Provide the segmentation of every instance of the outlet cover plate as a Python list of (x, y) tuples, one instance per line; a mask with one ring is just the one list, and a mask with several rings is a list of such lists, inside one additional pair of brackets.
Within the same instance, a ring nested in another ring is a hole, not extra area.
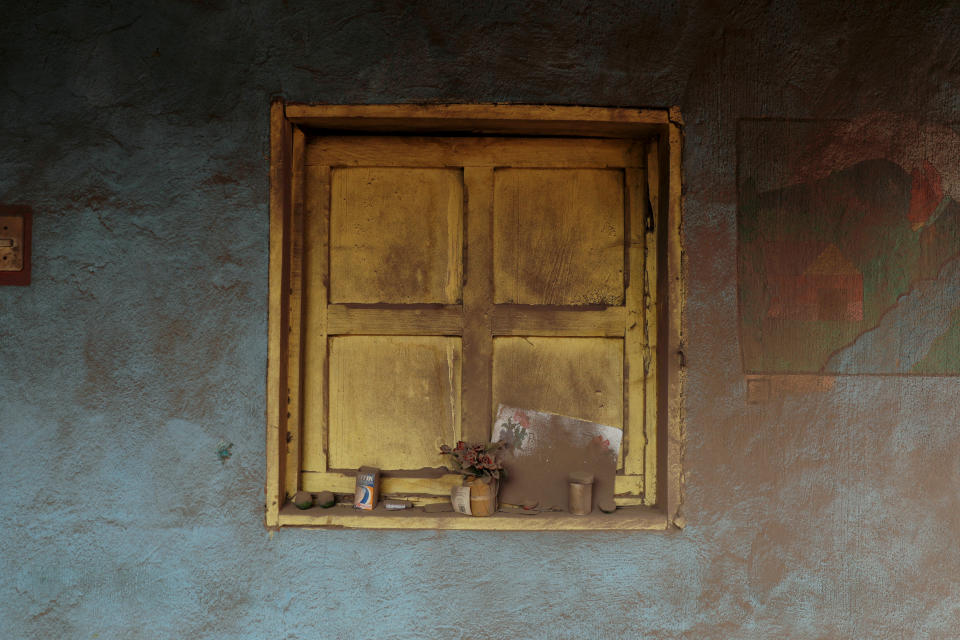
[(28, 285), (30, 281), (30, 272), (32, 212), (29, 207), (18, 205), (0, 205), (0, 285)]

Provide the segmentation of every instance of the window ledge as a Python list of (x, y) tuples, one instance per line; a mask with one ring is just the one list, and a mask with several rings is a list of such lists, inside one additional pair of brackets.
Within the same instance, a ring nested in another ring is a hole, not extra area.
[(340, 505), (327, 509), (316, 507), (302, 511), (289, 503), (279, 511), (279, 526), (301, 526), (325, 528), (373, 529), (491, 530), (504, 531), (534, 531), (555, 530), (578, 531), (613, 530), (666, 530), (671, 528), (665, 513), (655, 508), (638, 506), (620, 507), (612, 514), (596, 513), (586, 516), (577, 516), (562, 512), (545, 512), (533, 514), (506, 513), (499, 512), (489, 517), (472, 517), (454, 512), (426, 513), (422, 507), (396, 511), (387, 511), (382, 505), (372, 511), (366, 512), (354, 509), (348, 505)]

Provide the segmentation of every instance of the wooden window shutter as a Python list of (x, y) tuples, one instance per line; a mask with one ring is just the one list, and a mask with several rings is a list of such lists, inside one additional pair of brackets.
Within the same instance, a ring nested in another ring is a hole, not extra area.
[[(618, 502), (624, 506), (657, 505), (659, 385), (665, 378), (657, 373), (661, 237), (655, 221), (663, 201), (663, 144), (654, 136), (580, 135), (510, 135), (456, 131), (457, 122), (435, 122), (440, 131), (393, 131), (331, 131), (311, 128), (309, 115), (301, 115), (301, 124), (289, 127), (287, 175), (274, 178), (289, 185), (281, 231), (272, 230), (282, 260), (271, 259), (271, 285), (286, 291), (282, 314), (271, 305), (271, 329), (280, 315), (281, 332), (271, 337), (282, 357), (273, 367), (270, 383), (288, 391), (285, 406), (273, 410), (289, 434), (277, 443), (276, 524), (302, 522), (294, 512), (281, 522), (282, 496), (298, 490), (352, 493), (356, 467), (368, 465), (383, 469), (381, 495), (412, 499), (418, 504), (445, 500), (461, 476), (444, 472), (438, 444), (488, 439), (498, 403), (565, 414), (624, 429), (617, 481)], [(442, 526), (426, 518), (418, 526)]]

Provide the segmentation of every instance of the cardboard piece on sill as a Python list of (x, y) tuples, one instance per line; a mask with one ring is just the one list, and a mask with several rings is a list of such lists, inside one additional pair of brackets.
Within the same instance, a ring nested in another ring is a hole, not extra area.
[(539, 502), (539, 510), (567, 510), (569, 473), (586, 472), (594, 475), (592, 503), (594, 507), (602, 501), (613, 502), (617, 457), (622, 440), (622, 429), (561, 415), (500, 405), (492, 432), (492, 441), (505, 440), (509, 445), (504, 456), (506, 479), (501, 482), (500, 499), (503, 503), (518, 504), (533, 501)]
[(529, 509), (522, 506), (503, 503), (501, 503), (497, 512), (524, 515), (536, 515), (540, 513), (540, 511), (533, 508)]

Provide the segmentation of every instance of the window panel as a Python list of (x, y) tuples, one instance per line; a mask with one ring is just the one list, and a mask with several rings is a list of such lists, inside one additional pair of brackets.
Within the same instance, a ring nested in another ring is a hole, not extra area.
[(462, 298), (462, 228), (463, 200), (462, 171), (455, 169), (374, 168), (338, 168), (331, 171), (332, 191), (330, 214), (330, 273), (331, 302), (358, 303), (456, 303)]
[(334, 469), (355, 469), (361, 466), (374, 466), (384, 469), (415, 469), (441, 466), (444, 462), (438, 451), (439, 442), (456, 442), (460, 437), (461, 347), (460, 338), (395, 336), (350, 336), (330, 338), (330, 405), (329, 466)]
[(624, 298), (624, 213), (623, 171), (607, 169), (504, 169), (495, 171), (494, 224), (495, 302), (531, 305), (622, 305)]
[(494, 339), (493, 360), (493, 406), (500, 404), (562, 414), (619, 428), (623, 428), (623, 339), (605, 338), (524, 337), (499, 337)]

